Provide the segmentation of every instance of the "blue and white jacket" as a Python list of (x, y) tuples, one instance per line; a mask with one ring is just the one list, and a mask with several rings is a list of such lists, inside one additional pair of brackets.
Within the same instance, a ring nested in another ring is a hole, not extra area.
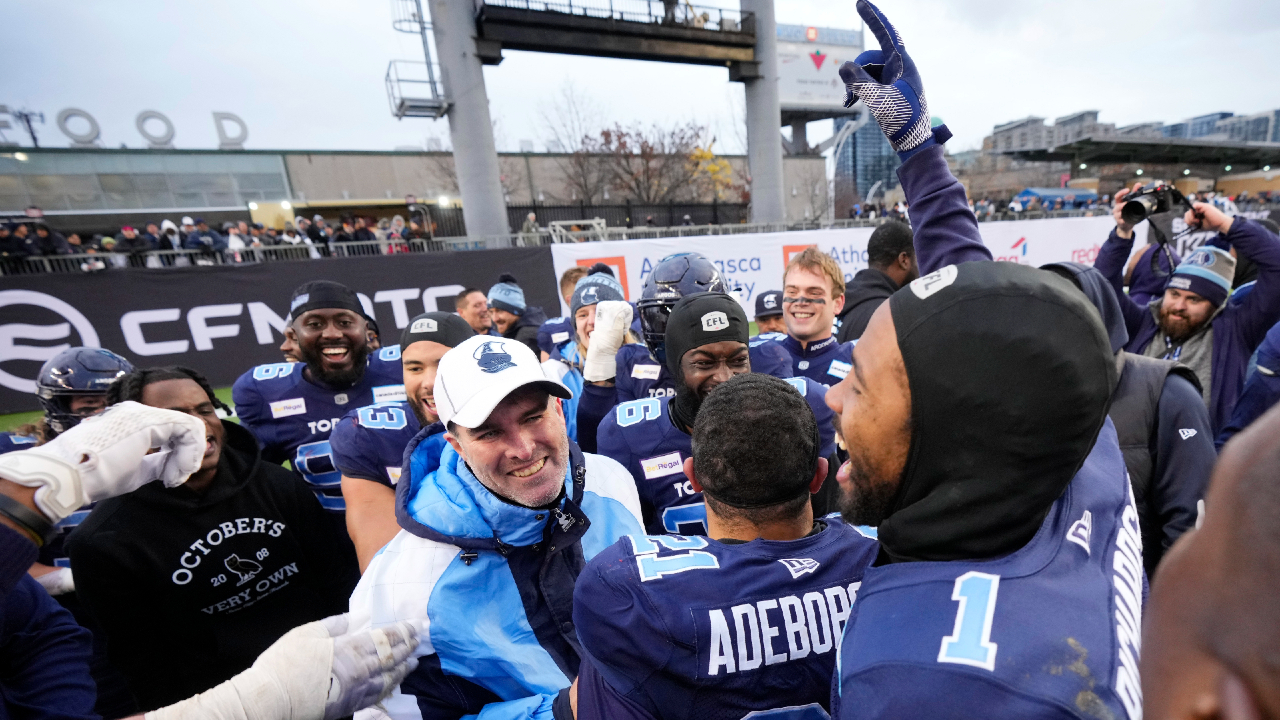
[(379, 627), (412, 617), (428, 625), (417, 651), (421, 664), (381, 706), (393, 719), (456, 720), (465, 716), (488, 720), (550, 720), (568, 713), (567, 689), (577, 675), (582, 651), (572, 621), (574, 584), (588, 561), (625, 535), (642, 533), (638, 495), (631, 475), (613, 460), (582, 452), (571, 442), (564, 500), (553, 510), (523, 508), (504, 501), (482, 486), (455, 450), (447, 444), (440, 455), (423, 441), (426, 430), (406, 448), (406, 468), (397, 487), (397, 518), (403, 530), (373, 559), (350, 600), (353, 628)]

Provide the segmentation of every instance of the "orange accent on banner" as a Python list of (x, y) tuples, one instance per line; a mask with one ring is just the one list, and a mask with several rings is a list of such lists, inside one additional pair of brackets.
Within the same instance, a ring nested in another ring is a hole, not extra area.
[(609, 266), (614, 272), (616, 277), (622, 286), (624, 291), (624, 297), (631, 299), (629, 291), (628, 276), (626, 270), (626, 261), (624, 256), (616, 256), (612, 257), (605, 257), (578, 259), (576, 263), (579, 266), (589, 267), (597, 263), (602, 263)]
[(805, 245), (787, 245), (783, 246), (783, 259), (784, 269), (791, 259), (793, 255), (797, 254), (810, 247), (817, 247), (817, 244), (807, 244)]

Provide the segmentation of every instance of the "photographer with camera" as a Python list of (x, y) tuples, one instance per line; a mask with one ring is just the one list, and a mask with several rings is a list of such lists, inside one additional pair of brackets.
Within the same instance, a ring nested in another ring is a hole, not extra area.
[[(1202, 385), (1214, 434), (1220, 431), (1227, 421), (1243, 387), (1248, 360), (1272, 325), (1280, 319), (1280, 238), (1247, 218), (1228, 216), (1209, 203), (1196, 202), (1183, 218), (1189, 226), (1218, 231), (1216, 240), (1189, 253), (1171, 275), (1162, 294), (1143, 307), (1124, 293), (1123, 280), (1126, 260), (1131, 253), (1135, 226), (1146, 216), (1163, 209), (1150, 192), (1139, 198), (1146, 212), (1138, 212), (1137, 203), (1125, 203), (1124, 198), (1141, 191), (1140, 186), (1117, 193), (1113, 211), (1117, 225), (1100, 250), (1094, 265), (1110, 282), (1120, 304), (1130, 340), (1124, 349), (1138, 355), (1178, 361), (1190, 367)], [(1228, 303), (1237, 260), (1219, 247), (1224, 245), (1255, 261), (1259, 271), (1256, 289), (1242, 300)]]

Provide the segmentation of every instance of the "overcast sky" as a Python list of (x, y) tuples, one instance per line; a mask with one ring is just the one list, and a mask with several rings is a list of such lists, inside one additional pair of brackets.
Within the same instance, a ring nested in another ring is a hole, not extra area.
[[(232, 111), (248, 123), (250, 149), (388, 149), (448, 137), (447, 120), (393, 119), (382, 80), (390, 59), (422, 60), (419, 39), (391, 28), (391, 0), (219, 0), (212, 2), (65, 0), (2, 0), (0, 25), (5, 31), (0, 103), (44, 112), (48, 123), (38, 129), (44, 146), (67, 146), (53, 119), (62, 108), (82, 107), (100, 122), (104, 147), (145, 147), (133, 123), (140, 110), (159, 110), (175, 123), (177, 148), (212, 148), (218, 144), (210, 113)], [(883, 0), (881, 7), (896, 24), (922, 74), (931, 111), (954, 130), (953, 151), (977, 147), (995, 124), (1031, 115), (1051, 118), (1084, 109), (1098, 109), (1103, 122), (1175, 121), (1216, 110), (1249, 113), (1280, 107), (1280, 3), (1275, 0), (1020, 0)], [(606, 122), (700, 122), (718, 136), (718, 152), (741, 152), (741, 85), (728, 82), (726, 69), (506, 51), (503, 64), (484, 69), (499, 149), (514, 150), (527, 138), (542, 151), (549, 136), (541, 120), (568, 83), (595, 103)], [(777, 0), (778, 22), (844, 28), (860, 26), (852, 1)], [(810, 126), (811, 143), (830, 135), (830, 121)], [(7, 139), (28, 144), (24, 133), (10, 129)]]

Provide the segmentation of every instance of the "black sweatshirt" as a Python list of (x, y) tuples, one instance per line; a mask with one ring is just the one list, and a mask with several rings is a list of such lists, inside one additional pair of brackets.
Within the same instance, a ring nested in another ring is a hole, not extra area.
[(359, 572), (350, 542), (341, 534), (306, 485), (287, 469), (261, 460), (254, 436), (238, 425), (223, 421), (226, 437), (215, 481), (201, 495), (185, 487), (169, 489), (155, 482), (124, 496), (101, 502), (66, 541), (79, 596), (106, 632), (110, 656), (125, 675), (143, 712), (168, 705), (213, 687), (249, 667), (261, 652), (287, 631), (299, 625), (345, 611)]

